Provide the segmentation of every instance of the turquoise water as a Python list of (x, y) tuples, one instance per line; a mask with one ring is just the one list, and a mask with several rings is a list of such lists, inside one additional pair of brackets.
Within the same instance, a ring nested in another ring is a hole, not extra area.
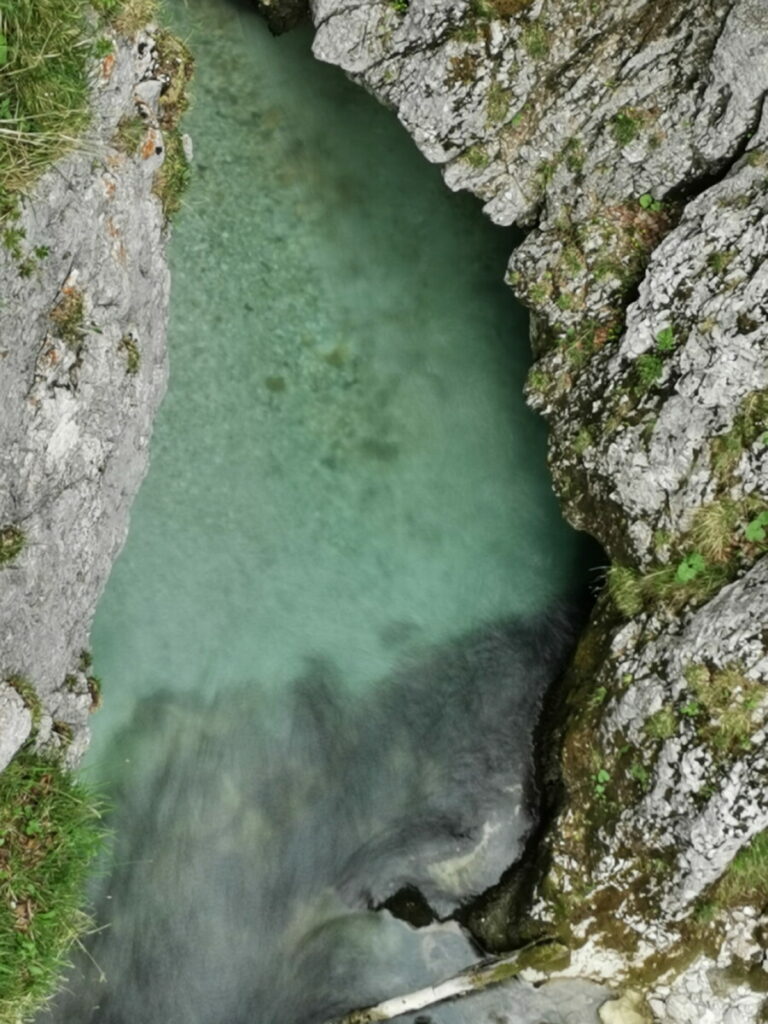
[(174, 279), (170, 332), (172, 379), (153, 439), (152, 470), (134, 506), (131, 535), (99, 609), (93, 640), (102, 673), (110, 682), (110, 706), (161, 685), (196, 689), (203, 678), (217, 687), (256, 678), (263, 687), (279, 687), (302, 670), (307, 656), (332, 659), (347, 686), (358, 688), (381, 676), (398, 657), (500, 615), (538, 612), (580, 578), (582, 546), (560, 517), (545, 467), (545, 430), (520, 397), (528, 359), (526, 318), (501, 281), (514, 236), (485, 222), (474, 199), (449, 194), (392, 116), (335, 70), (310, 61), (306, 31), (273, 40), (259, 22), (219, 2), (170, 8), (199, 57), (194, 106), (186, 124), (196, 146), (196, 182), (170, 248)]
[[(254, 16), (215, 0), (173, 1), (169, 15), (199, 59), (194, 106), (186, 123), (195, 145), (195, 183), (172, 240), (171, 385), (156, 423), (150, 472), (134, 506), (130, 536), (99, 607), (93, 635), (96, 665), (105, 682), (105, 708), (95, 722), (90, 764), (113, 788), (118, 836), (114, 872), (100, 888), (99, 920), (109, 926), (91, 949), (108, 981), (82, 970), (61, 1018), (80, 1022), (300, 1024), (456, 969), (476, 955), (454, 923), (421, 932), (373, 908), (406, 884), (417, 884), (440, 915), (488, 884), (513, 860), (530, 823), (530, 735), (540, 694), (568, 651), (570, 614), (562, 603), (583, 585), (589, 558), (584, 542), (562, 522), (546, 472), (544, 427), (524, 405), (521, 390), (529, 358), (526, 317), (501, 281), (514, 236), (485, 222), (474, 199), (449, 194), (392, 116), (335, 70), (311, 61), (307, 30), (274, 40)], [(538, 1020), (526, 1001), (540, 998), (520, 989), (515, 1020)], [(455, 1009), (434, 1021), (464, 1021)], [(567, 1015), (546, 1003), (553, 1023)]]

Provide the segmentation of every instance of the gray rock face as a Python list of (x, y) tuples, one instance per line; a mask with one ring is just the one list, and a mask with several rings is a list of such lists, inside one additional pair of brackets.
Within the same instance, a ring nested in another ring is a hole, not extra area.
[[(602, 798), (611, 802), (615, 790), (622, 790), (617, 804), (627, 804), (610, 827), (594, 836), (595, 846), (606, 851), (592, 875), (593, 884), (622, 894), (613, 911), (645, 942), (659, 949), (675, 939), (675, 923), (687, 918), (695, 901), (719, 878), (739, 849), (768, 825), (768, 760), (765, 749), (768, 721), (768, 560), (763, 559), (747, 575), (724, 589), (684, 624), (663, 624), (648, 617), (632, 622), (614, 636), (611, 652), (594, 683), (614, 691), (616, 678), (624, 681), (622, 692), (606, 703), (594, 745), (609, 776)], [(621, 855), (620, 850), (650, 850), (657, 861), (650, 872), (647, 860)], [(647, 920), (649, 903), (654, 909), (654, 921)], [(569, 828), (567, 811), (562, 829)]]
[(19, 693), (9, 685), (2, 683), (0, 687), (0, 722), (2, 726), (0, 730), (0, 770), (5, 768), (21, 745), (27, 740), (32, 728), (32, 716)]
[[(97, 67), (93, 88), (94, 118), (92, 129), (74, 154), (59, 162), (39, 182), (20, 214), (24, 257), (37, 253), (30, 273), (13, 254), (0, 249), (0, 275), (4, 288), (0, 315), (0, 524), (21, 530), (25, 542), (20, 553), (0, 568), (0, 679), (15, 675), (26, 678), (42, 699), (41, 742), (68, 742), (74, 759), (87, 743), (87, 716), (92, 703), (85, 672), (78, 667), (97, 599), (126, 535), (129, 505), (145, 472), (152, 419), (164, 391), (166, 379), (165, 333), (169, 280), (163, 254), (164, 218), (159, 199), (152, 193), (153, 175), (164, 157), (162, 136), (152, 125), (161, 84), (156, 77), (153, 39), (141, 33), (130, 45), (124, 41)], [(15, 703), (2, 702), (0, 708), (4, 764), (25, 737)], [(120, 120), (145, 115), (141, 152), (124, 153), (116, 134)]]

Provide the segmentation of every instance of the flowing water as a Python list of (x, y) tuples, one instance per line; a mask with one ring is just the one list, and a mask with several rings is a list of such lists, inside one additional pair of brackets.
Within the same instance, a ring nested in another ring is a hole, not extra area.
[[(186, 122), (195, 142), (195, 184), (172, 241), (171, 386), (155, 428), (152, 469), (134, 507), (131, 534), (100, 605), (94, 632), (95, 664), (105, 679), (106, 708), (95, 722), (89, 769), (111, 789), (116, 837), (113, 860), (95, 886), (99, 931), (54, 1008), (54, 1020), (73, 1024), (320, 1024), (333, 1014), (443, 978), (477, 958), (477, 952), (455, 922), (437, 922), (494, 881), (515, 858), (531, 822), (531, 732), (543, 689), (561, 666), (584, 608), (589, 549), (561, 520), (546, 471), (544, 430), (520, 397), (528, 358), (526, 318), (500, 280), (515, 237), (487, 223), (470, 197), (450, 195), (391, 115), (336, 71), (312, 61), (307, 30), (274, 40), (251, 13), (217, 0), (173, 0), (168, 12), (199, 58), (194, 109)], [(518, 1024), (586, 1024), (602, 996), (594, 986), (571, 984), (536, 989), (519, 984), (421, 1015), (419, 1022), (514, 1021)], [(377, 906), (406, 891), (418, 929)]]

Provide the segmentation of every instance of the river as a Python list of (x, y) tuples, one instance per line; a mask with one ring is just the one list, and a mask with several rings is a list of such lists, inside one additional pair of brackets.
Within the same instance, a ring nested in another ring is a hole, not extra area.
[[(392, 116), (336, 70), (312, 61), (308, 29), (274, 40), (253, 13), (218, 0), (172, 0), (167, 13), (199, 61), (188, 127), (195, 146), (194, 182), (172, 242), (171, 385), (156, 423), (150, 472), (134, 506), (130, 536), (99, 607), (92, 637), (96, 667), (105, 680), (105, 707), (96, 720), (87, 771), (109, 790), (116, 836), (112, 858), (94, 884), (98, 928), (53, 1010), (53, 1020), (75, 1024), (320, 1024), (330, 1016), (444, 977), (477, 958), (478, 952), (449, 916), (461, 902), (494, 882), (517, 855), (531, 822), (531, 734), (543, 689), (563, 664), (585, 606), (592, 549), (562, 522), (547, 473), (543, 424), (524, 406), (521, 391), (529, 359), (526, 316), (501, 281), (515, 235), (487, 223), (473, 198), (449, 193)], [(535, 988), (518, 984), (422, 1015), (417, 1021), (585, 1024), (604, 995), (577, 982)], [(400, 891), (420, 929), (378, 908)]]

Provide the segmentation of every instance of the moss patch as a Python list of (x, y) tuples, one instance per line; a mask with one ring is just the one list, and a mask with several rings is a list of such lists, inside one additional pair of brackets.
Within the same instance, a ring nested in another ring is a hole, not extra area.
[(0, 567), (4, 566), (12, 562), (19, 555), (23, 548), (25, 543), (25, 537), (23, 531), (17, 526), (13, 524), (7, 524), (0, 527)]

